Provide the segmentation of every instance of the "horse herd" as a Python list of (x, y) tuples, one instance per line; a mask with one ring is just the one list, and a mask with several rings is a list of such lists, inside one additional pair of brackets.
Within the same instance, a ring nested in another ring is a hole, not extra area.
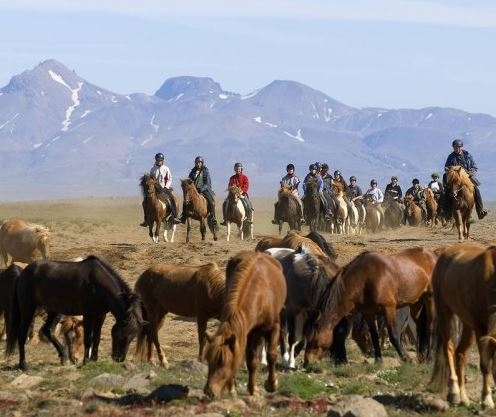
[[(364, 231), (374, 233), (386, 228), (394, 229), (404, 224), (418, 226), (425, 223), (433, 226), (439, 223), (439, 205), (432, 191), (427, 186), (423, 191), (426, 203), (426, 212), (422, 213), (421, 208), (410, 195), (405, 197), (404, 205), (386, 195), (384, 201), (382, 211), (367, 195), (357, 201), (346, 201), (342, 184), (337, 182), (332, 185), (332, 196), (328, 193), (319, 193), (317, 181), (309, 181), (306, 187), (302, 207), (290, 187), (283, 185), (278, 193), (278, 199), (275, 205), (275, 221), (281, 234), (284, 222), (289, 225), (290, 230), (301, 230), (303, 217), (311, 231), (324, 231), (332, 233), (360, 234)], [(450, 201), (451, 212), (449, 217), (454, 218), (460, 241), (468, 238), (470, 227), (470, 215), (474, 206), (473, 185), (465, 170), (459, 166), (450, 168), (447, 172), (448, 188), (446, 192)], [(170, 241), (173, 242), (176, 226), (172, 221), (170, 201), (160, 199), (157, 180), (153, 176), (146, 174), (140, 180), (150, 237), (158, 243), (162, 224), (164, 224), (163, 239), (169, 242), (169, 231), (171, 232)], [(199, 220), (201, 237), (205, 241), (207, 224), (213, 236), (217, 241), (219, 228), (208, 211), (208, 206), (205, 197), (199, 193), (190, 179), (180, 181), (183, 194), (183, 214), (186, 224), (186, 242), (190, 241), (192, 220)], [(249, 214), (242, 201), (242, 193), (239, 187), (229, 187), (224, 212), (227, 231), (226, 241), (230, 240), (232, 225), (237, 225), (238, 235), (242, 241), (245, 237), (253, 238), (253, 213)], [(176, 206), (178, 205), (177, 195), (173, 193)], [(321, 199), (326, 199), (325, 205)]]
[[(392, 344), (403, 361), (410, 360), (402, 344), (397, 322), (398, 309), (408, 307), (416, 328), (418, 361), (429, 361), (434, 356), (431, 386), (440, 391), (448, 391), (448, 399), (454, 403), (468, 404), (464, 373), (468, 349), (475, 339), (479, 348), (481, 372), (483, 376), (482, 407), (495, 407), (491, 395), (491, 376), (496, 345), (496, 246), (485, 247), (471, 243), (461, 243), (436, 249), (415, 247), (392, 253), (365, 251), (343, 266), (336, 265), (337, 253), (321, 234), (312, 231), (307, 237), (291, 231), (285, 238), (267, 236), (259, 241), (254, 251), (242, 251), (229, 259), (225, 270), (212, 263), (198, 266), (159, 264), (151, 266), (140, 275), (132, 289), (113, 267), (94, 255), (78, 261), (34, 260), (24, 267), (13, 264), (0, 272), (1, 301), (7, 299), (9, 307), (0, 306), (8, 320), (6, 355), (19, 350), (19, 369), (27, 369), (25, 346), (36, 311), (41, 308), (47, 315), (40, 332), (54, 345), (62, 364), (74, 360), (55, 335), (55, 326), (62, 316), (83, 315), (84, 349), (83, 363), (97, 360), (102, 327), (107, 313), (111, 313), (116, 320), (111, 330), (111, 356), (114, 361), (125, 361), (131, 341), (136, 338), (136, 357), (152, 362), (154, 348), (162, 367), (168, 364), (158, 336), (167, 312), (197, 319), (199, 346), (198, 359), (208, 361), (208, 373), (204, 391), (207, 396), (219, 397), (236, 391), (236, 376), (244, 357), (248, 371), (248, 390), (251, 395), (258, 392), (255, 375), (260, 358), (259, 347), (265, 347), (268, 373), (265, 388), (269, 393), (277, 389), (276, 363), (279, 349), (287, 367), (294, 367), (298, 349), (304, 349), (303, 366), (310, 368), (327, 353), (332, 354), (337, 363), (346, 362), (345, 340), (357, 318), (364, 323), (371, 340), (376, 361), (382, 360), (378, 322), (382, 321)], [(206, 334), (207, 323), (210, 318), (218, 318), (219, 326), (214, 335)], [(6, 247), (3, 231), (13, 228), (10, 220), (0, 227), (0, 247)], [(460, 319), (460, 331), (455, 339), (451, 333), (454, 315)]]

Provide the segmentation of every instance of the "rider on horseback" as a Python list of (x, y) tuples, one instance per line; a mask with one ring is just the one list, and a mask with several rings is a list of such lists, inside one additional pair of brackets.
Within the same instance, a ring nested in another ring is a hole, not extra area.
[(321, 176), (318, 172), (319, 167), (315, 164), (311, 164), (309, 167), (309, 173), (305, 177), (303, 184), (303, 190), (305, 193), (308, 181), (312, 180), (316, 180), (318, 185), (318, 191), (322, 205), (324, 209), (324, 215), (327, 221), (331, 219), (331, 218), (328, 212), (329, 209), (327, 201), (323, 193), (324, 187), (324, 183)]
[[(452, 141), (453, 152), (448, 157), (445, 163), (445, 168), (453, 166), (462, 166), (467, 171), (474, 186), (474, 196), (476, 209), (479, 220), (483, 219), (487, 214), (487, 211), (483, 208), (483, 204), (479, 188), (478, 187), (480, 184), (476, 176), (478, 168), (471, 154), (467, 151), (462, 149), (463, 147), (463, 143), (461, 139), (456, 139)], [(445, 193), (443, 205), (443, 210), (445, 217), (451, 217), (451, 198), (449, 197), (449, 193)], [(446, 173), (443, 176), (443, 183), (445, 189), (449, 185), (447, 184)]]
[[(243, 172), (243, 168), (242, 163), (236, 162), (234, 165), (234, 170), (235, 174), (231, 176), (228, 183), (228, 187), (235, 186), (239, 186), (242, 192), (241, 200), (246, 212), (247, 222), (252, 224), (252, 215), (253, 207), (248, 195), (249, 184), (249, 180), (247, 176)], [(219, 224), (224, 225), (227, 225), (226, 220), (227, 198), (223, 203), (223, 221)]]
[(383, 224), (384, 220), (384, 208), (382, 207), (382, 203), (384, 200), (384, 196), (382, 192), (378, 187), (377, 184), (377, 180), (373, 179), (370, 182), (370, 184), (371, 188), (367, 190), (365, 194), (366, 196), (370, 196), (371, 202), (372, 205), (376, 207), (380, 214), (381, 218), (381, 224)]
[(391, 182), (387, 185), (385, 190), (385, 194), (389, 194), (389, 195), (392, 199), (401, 203), (402, 197), (402, 190), (399, 184), (398, 183), (398, 179), (395, 175), (391, 177)]
[[(182, 221), (177, 216), (177, 209), (174, 197), (173, 197), (171, 188), (172, 178), (170, 169), (164, 165), (164, 153), (157, 153), (155, 156), (155, 162), (150, 171), (150, 175), (157, 179), (158, 184), (160, 188), (157, 192), (158, 198), (169, 204), (173, 223), (177, 224)], [(142, 204), (144, 212), (144, 220), (139, 226), (148, 227), (148, 222), (146, 217), (145, 200), (143, 200)]]
[[(427, 212), (426, 207), (425, 200), (422, 188), (420, 185), (420, 181), (415, 177), (412, 181), (412, 186), (406, 191), (405, 196), (412, 195), (414, 203), (418, 205), (422, 211), (422, 218), (425, 220), (427, 217)], [(405, 212), (405, 218), (406, 216), (406, 210)]]
[[(303, 212), (303, 204), (301, 199), (298, 193), (298, 188), (300, 183), (300, 179), (295, 173), (295, 165), (291, 163), (287, 165), (286, 170), (287, 174), (281, 179), (280, 183), (281, 187), (283, 186), (287, 186), (291, 188), (292, 192), (300, 206), (301, 212), (301, 217), (300, 222), (304, 223)], [(274, 205), (274, 219), (272, 220), (272, 224), (279, 224), (279, 220), (277, 219), (278, 205), (278, 201)]]

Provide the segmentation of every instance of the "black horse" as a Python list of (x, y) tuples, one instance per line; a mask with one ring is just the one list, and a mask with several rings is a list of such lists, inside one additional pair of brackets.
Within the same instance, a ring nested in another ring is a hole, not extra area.
[(54, 329), (61, 315), (83, 315), (84, 337), (84, 364), (90, 359), (97, 361), (101, 331), (106, 315), (109, 311), (114, 315), (116, 322), (112, 329), (112, 359), (119, 362), (124, 361), (129, 345), (143, 324), (141, 303), (139, 297), (133, 293), (127, 283), (107, 264), (95, 256), (91, 256), (80, 262), (36, 261), (27, 266), (17, 279), (11, 315), (10, 331), (7, 336), (6, 355), (13, 354), (17, 340), (19, 351), (19, 368), (26, 371), (25, 346), (28, 331), (37, 307), (43, 307), (47, 313), (47, 319), (41, 330), (46, 337), (55, 347), (63, 365), (68, 359), (67, 354), (61, 343), (54, 337)]

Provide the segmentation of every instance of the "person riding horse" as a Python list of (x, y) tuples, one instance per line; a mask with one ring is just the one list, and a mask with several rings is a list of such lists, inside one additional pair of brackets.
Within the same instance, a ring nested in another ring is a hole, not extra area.
[(389, 194), (392, 199), (399, 202), (400, 203), (402, 203), (402, 198), (403, 196), (401, 187), (398, 182), (398, 178), (396, 176), (392, 176), (391, 178), (391, 182), (385, 186), (387, 187), (386, 188), (384, 193), (385, 195)]
[[(463, 141), (460, 139), (456, 139), (452, 141), (453, 152), (449, 154), (445, 163), (445, 170), (453, 166), (462, 166), (467, 171), (474, 186), (474, 196), (476, 209), (479, 220), (483, 219), (488, 213), (483, 207), (482, 198), (478, 187), (480, 183), (476, 177), (478, 168), (471, 154), (467, 151), (463, 149)], [(443, 207), (442, 211), (445, 217), (449, 219), (451, 216), (451, 200), (449, 193), (445, 193), (443, 200)], [(446, 190), (448, 186), (446, 172), (443, 176), (443, 185)]]
[[(204, 164), (204, 160), (202, 156), (197, 156), (194, 161), (195, 165), (191, 170), (188, 176), (194, 184), (198, 192), (204, 196), (207, 202), (208, 211), (211, 217), (213, 226), (217, 224), (215, 212), (215, 201), (214, 199), (215, 195), (212, 189), (211, 180), (210, 174), (208, 168)], [(183, 214), (181, 217), (181, 223), (185, 223), (187, 217)]]
[[(286, 186), (290, 187), (294, 196), (299, 204), (301, 209), (301, 216), (300, 222), (304, 223), (303, 212), (303, 204), (298, 192), (298, 188), (300, 183), (300, 179), (295, 172), (295, 167), (293, 163), (289, 163), (286, 168), (287, 174), (281, 179), (280, 184), (281, 187)], [(274, 217), (271, 224), (279, 224), (279, 219), (277, 219), (278, 207), (278, 202), (274, 202)]]
[[(427, 211), (426, 207), (425, 200), (420, 182), (416, 177), (412, 181), (412, 186), (406, 191), (405, 196), (411, 195), (415, 204), (416, 204), (421, 208), (422, 212), (422, 218), (425, 220), (427, 217)], [(405, 212), (405, 218), (406, 216), (406, 210)]]
[(381, 218), (380, 223), (383, 224), (384, 222), (384, 209), (382, 206), (382, 204), (384, 200), (384, 196), (382, 192), (378, 187), (377, 184), (377, 180), (373, 179), (370, 182), (370, 186), (371, 188), (366, 191), (365, 196), (370, 196), (371, 200), (371, 204), (375, 206), (378, 210), (380, 214)]
[[(172, 177), (170, 169), (163, 163), (165, 158), (163, 153), (157, 153), (155, 156), (155, 162), (150, 171), (150, 175), (156, 179), (160, 188), (157, 191), (158, 198), (163, 201), (169, 204), (172, 218), (174, 224), (180, 223), (181, 221), (177, 216), (177, 209), (174, 197), (171, 190)], [(148, 227), (148, 222), (146, 217), (145, 202), (145, 198), (142, 203), (144, 214), (144, 221), (139, 225), (143, 227)]]
[[(252, 222), (252, 215), (253, 207), (248, 195), (249, 184), (249, 180), (247, 176), (243, 173), (243, 164), (237, 161), (234, 165), (234, 170), (235, 174), (231, 176), (228, 183), (228, 187), (235, 186), (239, 186), (242, 192), (241, 201), (244, 207), (246, 212), (247, 222), (251, 224)], [(226, 220), (227, 198), (223, 203), (222, 209), (223, 213), (223, 220), (220, 224), (224, 226), (227, 225)]]
[(323, 194), (324, 188), (324, 183), (321, 176), (318, 172), (318, 166), (315, 164), (309, 164), (309, 173), (305, 177), (303, 184), (303, 190), (305, 194), (307, 186), (308, 181), (312, 180), (316, 180), (318, 185), (318, 190), (320, 198), (324, 212), (325, 219), (330, 221), (329, 208), (327, 200)]

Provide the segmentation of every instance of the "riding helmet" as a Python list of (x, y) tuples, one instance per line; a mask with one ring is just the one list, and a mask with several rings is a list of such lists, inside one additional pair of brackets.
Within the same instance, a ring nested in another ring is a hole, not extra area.
[(421, 184), (420, 183), (419, 179), (415, 178), (412, 180), (412, 184), (414, 185), (417, 184)]
[(329, 168), (328, 164), (326, 163), (322, 163), (321, 168), (323, 170), (328, 170)]
[(436, 172), (435, 172), (431, 174), (431, 176), (433, 179), (440, 178), (440, 174)]
[(295, 166), (291, 163), (287, 165), (286, 170), (287, 171), (291, 170), (295, 170)]
[(234, 165), (234, 170), (236, 170), (239, 166), (242, 170), (243, 168), (243, 167), (242, 163), (238, 162), (237, 161)]
[(310, 172), (312, 170), (317, 170), (317, 168), (316, 164), (310, 164), (309, 167)]
[(463, 147), (463, 141), (460, 139), (454, 139), (452, 143), (452, 147), (459, 146), (459, 147)]
[(204, 160), (202, 156), (197, 156), (195, 159), (195, 164), (199, 162), (202, 162), (203, 164)]
[(373, 179), (372, 179), (370, 183), (371, 187), (373, 185), (377, 185), (377, 180)]
[(320, 162), (315, 162), (314, 164), (316, 167), (316, 169), (321, 169), (322, 166)]
[(396, 176), (392, 176), (391, 179), (391, 181), (398, 181), (398, 178)]
[(337, 171), (334, 171), (334, 177), (339, 176), (337, 175), (341, 176), (341, 172), (339, 170), (335, 170)]
[(355, 176), (351, 176), (349, 179), (350, 182), (354, 181), (358, 181), (357, 180)]
[(155, 156), (155, 160), (162, 160), (163, 162), (164, 158), (164, 154), (162, 153), (157, 153)]

